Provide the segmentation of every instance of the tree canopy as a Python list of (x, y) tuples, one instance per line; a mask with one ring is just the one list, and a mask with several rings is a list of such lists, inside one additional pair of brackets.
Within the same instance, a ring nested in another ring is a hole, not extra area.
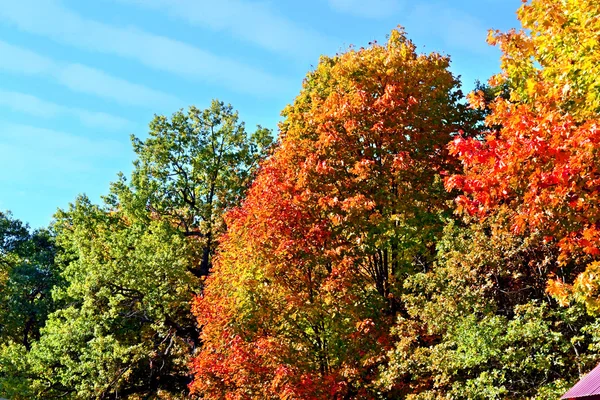
[[(202, 290), (202, 278), (208, 274), (218, 234), (223, 231), (222, 213), (238, 203), (271, 143), (270, 131), (259, 127), (253, 134), (248, 134), (231, 106), (215, 100), (209, 109), (203, 110), (191, 107), (187, 113), (179, 111), (170, 118), (157, 115), (150, 124), (149, 137), (145, 140), (131, 137), (137, 157), (130, 181), (121, 174), (101, 206), (81, 195), (68, 209), (57, 212), (53, 226), (58, 247), (57, 261), (65, 287), (54, 287), (52, 298), (63, 306), (50, 314), (44, 327), (31, 346), (26, 342), (23, 349), (14, 342), (10, 351), (20, 354), (12, 373), (28, 384), (4, 388), (12, 398), (139, 398), (150, 396), (158, 398), (185, 398), (190, 380), (187, 365), (190, 356), (198, 345), (198, 330), (189, 310), (192, 296)], [(19, 248), (23, 229), (16, 221), (6, 228), (5, 243), (9, 248)], [(12, 314), (22, 311), (9, 303)]]
[(131, 137), (136, 158), (130, 178), (121, 173), (99, 205), (82, 194), (66, 209), (58, 211), (48, 229), (33, 230), (7, 213), (0, 213), (0, 396), (16, 399), (413, 399), (556, 399), (600, 361), (600, 58), (600, 3), (593, 0), (529, 0), (518, 10), (522, 30), (491, 31), (487, 40), (501, 50), (501, 72), (463, 98), (459, 78), (450, 71), (450, 57), (436, 53), (420, 54), (402, 28), (393, 29), (386, 42), (323, 57), (307, 76), (297, 97), (283, 110), (277, 142), (260, 126), (250, 134), (231, 106), (215, 100), (205, 111), (194, 107), (152, 120), (147, 138)]
[(216, 269), (194, 307), (202, 332), (203, 347), (194, 361), (194, 390), (206, 398), (221, 398), (225, 396), (273, 398), (373, 398), (377, 392), (371, 382), (385, 358), (385, 351), (391, 345), (389, 330), (401, 308), (402, 283), (407, 275), (429, 264), (447, 207), (448, 194), (443, 189), (441, 176), (455, 171), (456, 163), (449, 157), (446, 144), (458, 130), (471, 131), (469, 111), (459, 103), (458, 82), (448, 70), (449, 59), (437, 54), (419, 55), (402, 30), (394, 30), (385, 46), (374, 44), (369, 48), (349, 51), (332, 58), (323, 57), (314, 72), (309, 73), (297, 100), (283, 111), (279, 146), (263, 166), (242, 206), (227, 215), (228, 231), (219, 250)]

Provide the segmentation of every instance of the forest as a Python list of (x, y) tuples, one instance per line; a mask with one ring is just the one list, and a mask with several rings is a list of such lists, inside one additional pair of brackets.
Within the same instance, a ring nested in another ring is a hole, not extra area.
[(230, 104), (216, 100), (205, 110), (193, 106), (169, 116), (157, 115), (150, 123), (147, 138), (131, 137), (135, 157), (131, 176), (118, 175), (98, 205), (83, 194), (55, 214), (48, 228), (34, 230), (7, 211), (0, 213), (0, 396), (9, 399), (413, 399), (557, 399), (600, 361), (600, 3), (596, 0), (529, 0), (518, 11), (521, 30), (491, 31), (487, 41), (501, 51), (501, 72), (465, 95), (458, 77), (450, 73), (450, 56), (435, 53), (420, 54), (401, 26), (391, 32), (386, 41), (322, 58), (306, 76), (299, 95), (282, 111), (278, 133), (264, 128), (248, 129)]

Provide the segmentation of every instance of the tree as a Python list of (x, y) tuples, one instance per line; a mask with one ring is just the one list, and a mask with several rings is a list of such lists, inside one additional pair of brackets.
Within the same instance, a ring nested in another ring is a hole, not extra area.
[(600, 22), (597, 17), (600, 12), (600, 6), (596, 0), (571, 0), (567, 1), (531, 0), (520, 8), (517, 14), (524, 30), (518, 32), (514, 30), (504, 33), (490, 31), (489, 42), (499, 46), (502, 53), (501, 62), (503, 73), (492, 78), (492, 86), (507, 84), (511, 89), (511, 99), (526, 103), (533, 107), (537, 104), (549, 103), (563, 112), (569, 114), (577, 121), (583, 121), (590, 117), (596, 118), (600, 110), (600, 61), (598, 35), (600, 31)]
[(429, 272), (412, 275), (405, 284), (407, 291), (403, 297), (408, 312), (399, 319), (393, 330), (396, 337), (394, 349), (388, 353), (390, 360), (378, 382), (384, 389), (402, 382), (406, 385), (406, 399), (443, 399), (447, 398), (488, 399), (512, 398), (547, 399), (560, 397), (580, 375), (597, 364), (597, 321), (586, 314), (585, 308), (579, 305), (568, 308), (559, 307), (545, 292), (548, 272), (556, 261), (558, 252), (555, 245), (517, 236), (502, 227), (502, 220), (490, 220), (484, 223), (473, 222), (467, 226), (452, 222), (446, 226), (444, 238), (438, 243), (438, 256), (435, 266)]
[[(479, 92), (469, 97), (474, 107), (488, 107), (491, 111), (486, 121), (489, 130), (479, 138), (456, 137), (449, 149), (462, 161), (463, 172), (446, 178), (447, 189), (462, 191), (457, 200), (459, 212), (475, 231), (479, 230), (495, 248), (483, 252), (472, 247), (462, 254), (462, 259), (477, 258), (463, 266), (465, 276), (505, 276), (500, 281), (486, 283), (500, 294), (499, 300), (487, 300), (488, 309), (476, 312), (469, 331), (478, 324), (488, 330), (479, 334), (495, 345), (481, 351), (488, 356), (479, 363), (488, 366), (485, 371), (454, 358), (439, 393), (452, 393), (449, 386), (470, 391), (472, 398), (495, 398), (504, 394), (534, 398), (556, 397), (597, 361), (597, 320), (584, 314), (584, 310), (597, 317), (598, 308), (596, 264), (599, 255), (598, 162), (599, 137), (598, 124), (598, 42), (600, 5), (592, 1), (563, 1), (533, 0), (519, 9), (519, 17), (526, 31), (490, 34), (490, 42), (499, 45), (502, 51), (502, 74), (489, 80), (492, 86), (508, 87), (509, 97), (498, 97), (489, 104)], [(423, 347), (442, 349), (449, 355), (456, 352), (460, 337), (452, 334), (454, 323), (465, 318), (458, 318), (437, 332), (437, 343)], [(521, 386), (514, 374), (522, 369), (529, 370), (525, 386)], [(520, 335), (529, 339), (519, 345), (512, 329), (524, 323)], [(566, 305), (573, 299), (581, 301), (586, 307), (576, 304), (560, 309), (556, 300)], [(431, 357), (422, 375), (434, 373)], [(498, 247), (504, 252), (498, 263), (494, 255)], [(507, 303), (509, 314), (497, 307)], [(513, 245), (502, 246), (510, 236)], [(555, 298), (545, 296), (544, 289)], [(526, 277), (535, 278), (527, 284)], [(468, 336), (461, 327), (460, 334)]]
[(12, 218), (11, 213), (0, 213), (0, 342), (5, 344), (13, 342), (22, 344), (25, 348), (29, 349), (33, 341), (39, 339), (39, 331), (44, 324), (49, 313), (54, 309), (55, 305), (50, 293), (53, 287), (60, 283), (59, 272), (55, 266), (54, 259), (56, 250), (52, 234), (48, 231), (42, 229), (30, 232), (29, 227), (18, 220)]
[(134, 163), (135, 168), (132, 174), (131, 184), (128, 186), (122, 176), (113, 186), (112, 203), (119, 202), (131, 212), (148, 220), (153, 218), (164, 219), (178, 228), (184, 235), (201, 243), (201, 262), (192, 272), (197, 276), (206, 276), (210, 269), (210, 257), (216, 245), (216, 238), (224, 229), (222, 222), (223, 213), (240, 202), (252, 179), (259, 162), (268, 152), (273, 139), (269, 130), (258, 126), (256, 131), (248, 136), (244, 123), (238, 121), (238, 113), (230, 106), (214, 99), (209, 109), (200, 110), (192, 106), (187, 114), (180, 111), (174, 114), (170, 120), (163, 116), (156, 116), (150, 124), (150, 137), (145, 141), (132, 137), (133, 146), (138, 158)]
[(385, 351), (390, 345), (389, 329), (403, 305), (399, 302), (404, 277), (428, 266), (442, 228), (441, 215), (449, 212), (441, 175), (455, 171), (456, 164), (447, 153), (446, 142), (461, 129), (468, 135), (477, 133), (472, 124), (476, 118), (459, 103), (458, 82), (448, 70), (449, 59), (437, 54), (419, 55), (402, 30), (394, 30), (386, 46), (376, 45), (331, 57), (322, 57), (315, 71), (309, 73), (295, 102), (283, 111), (284, 120), (280, 126), (280, 144), (263, 166), (242, 207), (229, 213), (226, 219), (229, 229), (219, 248), (216, 266), (203, 294), (196, 299), (194, 311), (202, 328), (203, 347), (192, 363), (196, 377), (192, 389), (204, 398), (375, 398), (379, 389), (373, 387), (373, 380), (385, 359)]
[[(464, 173), (448, 178), (446, 184), (449, 189), (460, 189), (464, 194), (458, 198), (459, 207), (482, 218), (501, 214), (506, 215), (507, 229), (518, 235), (532, 235), (557, 244), (561, 250), (559, 262), (549, 273), (557, 277), (549, 284), (549, 291), (565, 302), (571, 290), (571, 283), (576, 282), (575, 293), (594, 310), (594, 263), (586, 270), (586, 266), (600, 256), (599, 194), (598, 185), (600, 173), (597, 162), (600, 143), (598, 89), (598, 45), (600, 4), (593, 1), (572, 1), (560, 2), (534, 0), (521, 8), (519, 15), (527, 32), (500, 34), (491, 37), (491, 43), (499, 43), (503, 54), (503, 76), (493, 79), (492, 83), (507, 82), (511, 91), (511, 100), (497, 99), (492, 106), (492, 112), (487, 121), (488, 125), (502, 125), (501, 129), (490, 131), (483, 141), (457, 137), (450, 150), (462, 160)], [(479, 100), (476, 95), (473, 100), (476, 106)]]
[(34, 398), (104, 399), (113, 398), (187, 398), (187, 386), (190, 381), (187, 363), (198, 344), (198, 331), (190, 310), (190, 298), (202, 289), (202, 277), (208, 273), (217, 236), (225, 229), (220, 215), (239, 201), (253, 176), (259, 160), (268, 150), (271, 139), (268, 131), (259, 127), (253, 135), (247, 135), (244, 126), (230, 106), (214, 101), (209, 109), (201, 111), (192, 106), (187, 113), (179, 110), (170, 119), (157, 115), (150, 125), (149, 139), (132, 139), (137, 158), (130, 183), (121, 173), (102, 205), (95, 205), (85, 196), (78, 197), (68, 210), (57, 212), (54, 223), (66, 287), (54, 294), (65, 306), (51, 314), (39, 340), (33, 344), (25, 359), (11, 361), (12, 373), (27, 381), (26, 391), (13, 397)]
[(5, 213), (0, 212), (0, 395), (12, 398), (26, 397), (28, 392), (26, 381), (21, 374), (24, 368), (23, 360), (32, 346), (40, 337), (40, 331), (51, 313), (62, 305), (51, 296), (51, 291), (63, 285), (58, 266), (55, 262), (56, 248), (53, 232), (43, 229), (31, 231), (27, 225), (13, 218), (9, 212)]

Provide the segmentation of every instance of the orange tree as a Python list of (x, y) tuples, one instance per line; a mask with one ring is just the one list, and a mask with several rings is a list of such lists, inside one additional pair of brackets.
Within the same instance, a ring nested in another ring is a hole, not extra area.
[(598, 312), (598, 263), (591, 263), (599, 256), (598, 162), (598, 126), (600, 3), (586, 0), (531, 0), (517, 12), (525, 30), (490, 34), (489, 41), (502, 49), (502, 73), (490, 80), (491, 86), (470, 96), (471, 104), (487, 115), (487, 132), (478, 137), (456, 137), (450, 145), (450, 151), (459, 158), (465, 170), (446, 179), (446, 188), (463, 191), (457, 202), (459, 214), (465, 217), (466, 226), (448, 224), (445, 235), (438, 243), (439, 255), (433, 269), (407, 277), (402, 299), (406, 309), (394, 328), (395, 344), (379, 382), (385, 389), (404, 381), (407, 399), (457, 398), (558, 398), (586, 371), (598, 363), (598, 321), (579, 304), (564, 308), (546, 294), (547, 290), (565, 303), (573, 296), (585, 302), (592, 315)]
[[(557, 244), (561, 257), (550, 272), (557, 276), (549, 283), (549, 291), (565, 303), (571, 294), (587, 303), (591, 312), (598, 312), (597, 293), (600, 287), (596, 278), (598, 265), (590, 262), (597, 260), (600, 253), (600, 166), (599, 162), (600, 132), (600, 3), (592, 0), (571, 0), (558, 2), (549, 0), (533, 0), (520, 8), (519, 17), (527, 31), (490, 34), (490, 42), (500, 45), (503, 54), (502, 61), (503, 73), (492, 79), (492, 84), (508, 84), (511, 95), (510, 100), (498, 99), (491, 106), (492, 112), (487, 120), (488, 126), (501, 125), (501, 129), (490, 131), (483, 141), (457, 137), (450, 150), (462, 160), (464, 173), (450, 177), (446, 182), (448, 189), (462, 189), (463, 195), (458, 199), (459, 207), (484, 219), (494, 215), (506, 215), (506, 228), (515, 234), (537, 238), (541, 241)], [(471, 99), (478, 106), (481, 97), (476, 94)]]
[[(442, 175), (456, 172), (456, 163), (449, 158), (446, 144), (459, 130), (470, 136), (477, 117), (458, 102), (461, 97), (456, 78), (448, 71), (449, 59), (438, 54), (419, 55), (402, 30), (393, 30), (386, 46), (376, 44), (332, 57), (323, 57), (315, 70), (309, 73), (295, 102), (283, 111), (279, 146), (261, 170), (242, 207), (227, 215), (228, 232), (221, 242), (212, 276), (208, 279), (204, 294), (195, 300), (194, 312), (201, 327), (203, 346), (191, 365), (196, 376), (191, 389), (205, 398), (375, 398), (380, 390), (371, 385), (390, 345), (389, 328), (404, 308), (401, 298), (403, 280), (417, 270), (429, 268), (437, 238), (441, 234), (448, 196), (442, 185)], [(395, 385), (387, 393), (402, 390), (402, 385)]]

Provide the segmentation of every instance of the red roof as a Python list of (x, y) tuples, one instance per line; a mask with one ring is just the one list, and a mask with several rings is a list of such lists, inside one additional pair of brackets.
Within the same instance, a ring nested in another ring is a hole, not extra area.
[(584, 377), (560, 398), (563, 399), (574, 399), (595, 400), (600, 400), (600, 364)]

